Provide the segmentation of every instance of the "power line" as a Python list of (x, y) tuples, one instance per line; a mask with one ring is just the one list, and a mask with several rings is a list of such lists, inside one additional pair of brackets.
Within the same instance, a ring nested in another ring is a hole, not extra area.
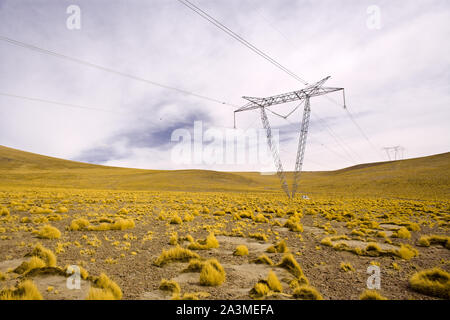
[[(312, 139), (317, 142), (319, 144), (326, 149), (330, 151), (342, 159), (349, 162), (356, 163), (353, 158), (349, 155), (343, 147), (339, 144), (339, 147), (344, 150), (345, 153), (347, 153), (347, 156), (350, 156), (350, 160), (344, 157), (340, 154), (335, 151), (324, 144), (317, 139), (315, 138)], [(286, 121), (292, 126), (297, 126), (297, 125), (293, 123), (286, 118), (281, 116), (281, 118), (282, 118)], [(278, 115), (279, 114), (275, 113), (268, 108), (266, 109), (270, 111), (270, 112), (278, 116)], [(283, 151), (285, 150), (283, 149), (279, 148)]]
[[(340, 143), (339, 146), (340, 147), (342, 148), (347, 155), (348, 156), (350, 157), (350, 160), (344, 157), (340, 154), (338, 153), (334, 150), (328, 147), (324, 144), (315, 138), (314, 139), (315, 141), (322, 146), (336, 155), (342, 159), (349, 162), (356, 163), (352, 157), (346, 151)], [(297, 126), (297, 124), (293, 123), (287, 119), (287, 117), (282, 116), (275, 112), (274, 112), (268, 108), (265, 108), (275, 115), (278, 116), (286, 121), (291, 126)], [(339, 142), (335, 139), (338, 144)], [(282, 150), (284, 149), (279, 148)]]
[(42, 48), (6, 37), (0, 35), (0, 40), (10, 44), (45, 54), (55, 57), (67, 60), (75, 63), (93, 68), (137, 81), (159, 87), (165, 89), (175, 91), (179, 93), (192, 96), (220, 104), (230, 106), (234, 108), (237, 107), (236, 105), (203, 95), (192, 92), (186, 90), (163, 84), (134, 75), (132, 75), (96, 64), (87, 61), (72, 57), (53, 51)]
[[(324, 168), (326, 168), (330, 170), (334, 169), (330, 167), (319, 162), (318, 162), (315, 160), (308, 159), (307, 161)], [(284, 152), (287, 153), (291, 154), (291, 155), (295, 156), (296, 154), (292, 152), (280, 147), (279, 149)]]
[[(212, 17), (201, 9), (193, 4), (188, 0), (177, 0), (181, 3), (205, 19), (212, 23), (217, 27), (225, 32), (261, 56), (287, 73), (291, 76), (305, 85), (308, 85), (308, 82), (284, 67), (269, 56), (250, 43), (246, 40)], [(347, 114), (353, 123), (357, 128), (364, 138), (370, 145), (374, 150), (377, 150), (363, 130), (358, 124), (350, 112), (346, 106), (346, 109)], [(295, 47), (286, 36), (272, 25), (258, 12), (259, 15), (276, 31), (286, 39), (289, 43)], [(335, 100), (330, 97), (326, 96), (326, 98), (335, 103), (339, 105)], [(273, 111), (270, 112), (274, 113)]]
[[(372, 143), (361, 127), (358, 124), (348, 109), (347, 106), (344, 106), (347, 113), (347, 114), (353, 123), (357, 128), (361, 134), (365, 139), (371, 146), (376, 153), (378, 154), (378, 150)], [(260, 16), (268, 25), (285, 39), (292, 46), (296, 49), (298, 49), (297, 45), (292, 42), (291, 41), (288, 37), (277, 28), (264, 17), (259, 10), (257, 12)], [(340, 106), (341, 106), (338, 102), (331, 97), (327, 96), (325, 96), (325, 98)]]
[[(377, 148), (373, 145), (371, 141), (368, 137), (364, 132), (363, 130), (358, 124), (354, 118), (351, 112), (346, 108), (346, 111), (349, 117), (354, 124), (355, 125), (366, 140), (371, 146), (374, 150), (377, 150)], [(377, 153), (379, 152), (377, 151), (376, 151)]]
[(296, 107), (287, 114), (284, 116), (280, 114), (275, 112), (269, 108), (267, 108), (267, 110), (275, 115), (276, 115), (286, 120), (287, 120), (287, 118), (295, 112), (298, 108), (304, 104), (304, 101), (301, 101)]
[[(347, 106), (344, 106), (344, 108), (346, 111), (347, 116), (349, 117), (352, 122), (356, 127), (360, 133), (369, 144), (375, 152), (378, 156), (379, 155), (378, 150), (373, 144), (359, 124), (358, 124), (350, 111)], [(339, 106), (342, 106), (341, 104), (331, 97), (327, 96), (324, 97), (328, 99), (328, 100)]]
[(351, 151), (361, 159), (361, 157), (346, 144), (343, 140), (338, 137), (327, 123), (315, 113), (312, 113), (313, 117), (317, 119), (319, 124), (329, 133), (336, 142), (349, 157), (352, 161), (352, 162), (356, 163), (356, 162), (352, 156), (347, 149)]
[(298, 81), (306, 85), (309, 83), (282, 65), (274, 59), (262, 51), (245, 39), (238, 34), (233, 31), (211, 16), (200, 8), (188, 0), (177, 0), (188, 8), (226, 33), (233, 38), (238, 41), (258, 55), (260, 56)]
[[(313, 112), (313, 116), (316, 117), (323, 129), (325, 129), (332, 137), (336, 142), (344, 151), (351, 160), (351, 162), (355, 163), (356, 165), (356, 162), (349, 152), (348, 152), (346, 148), (347, 148), (351, 151), (361, 159), (362, 159), (359, 155), (358, 153), (357, 153), (353, 150), (341, 139), (340, 139), (326, 123), (326, 122)], [(285, 116), (282, 115), (276, 112), (275, 112), (269, 108), (266, 109), (273, 114), (282, 118), (289, 122), (291, 124), (293, 124), (286, 119), (290, 116), (290, 115), (298, 109), (302, 104), (299, 104), (291, 111)]]
[(49, 104), (57, 105), (74, 108), (81, 109), (91, 110), (110, 113), (121, 114), (126, 114), (123, 112), (118, 112), (100, 108), (94, 107), (85, 106), (72, 104), (43, 99), (39, 98), (23, 96), (19, 95), (0, 92), (0, 95), (3, 96), (13, 98), (26, 100), (34, 102), (39, 102)]
[[(338, 145), (347, 155), (350, 159), (350, 162), (356, 163), (352, 156), (346, 150), (342, 144), (345, 144), (342, 140), (342, 143), (338, 140), (338, 138), (333, 132), (329, 126), (319, 117), (315, 114), (313, 112), (313, 116), (317, 118), (318, 120), (322, 122), (321, 125), (323, 129), (327, 130), (327, 131), (334, 139)], [(283, 116), (273, 111), (269, 108), (267, 108), (267, 110), (275, 115), (280, 117), (286, 121), (292, 126), (296, 126), (296, 125), (289, 121), (287, 117), (288, 116)], [(333, 151), (333, 153), (337, 154), (338, 156), (347, 161), (349, 160), (342, 157), (342, 156), (338, 154)], [(300, 105), (298, 105), (294, 110), (289, 113), (289, 115), (293, 113)], [(324, 146), (324, 144), (319, 142), (320, 144)]]

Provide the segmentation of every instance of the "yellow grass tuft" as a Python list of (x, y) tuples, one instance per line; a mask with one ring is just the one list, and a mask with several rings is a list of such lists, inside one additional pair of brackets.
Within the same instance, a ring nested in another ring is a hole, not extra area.
[(188, 213), (187, 212), (184, 216), (183, 220), (186, 222), (189, 222), (194, 220), (194, 215), (192, 215)]
[(235, 220), (241, 220), (241, 217), (239, 213), (237, 212), (236, 212), (232, 214), (232, 219)]
[(427, 236), (422, 236), (419, 240), (419, 245), (423, 246), (428, 247), (433, 244), (439, 244), (443, 246), (448, 249), (450, 249), (450, 236), (438, 235), (429, 235)]
[(407, 239), (411, 238), (411, 234), (409, 230), (405, 227), (401, 227), (395, 232), (394, 232), (392, 236), (395, 237), (405, 239)]
[(55, 254), (49, 249), (45, 248), (42, 244), (38, 243), (31, 252), (30, 254), (31, 256), (35, 256), (40, 258), (45, 262), (46, 266), (51, 267), (56, 267), (56, 264), (57, 260)]
[(298, 279), (304, 277), (303, 271), (297, 261), (292, 254), (287, 254), (285, 255), (284, 255), (281, 261), (278, 265), (278, 266), (286, 269)]
[(182, 297), (178, 294), (174, 295), (172, 299), (175, 300), (198, 300), (201, 298), (206, 298), (210, 296), (211, 295), (207, 292), (186, 292), (188, 293), (184, 293)]
[(131, 229), (135, 227), (135, 223), (133, 219), (124, 219), (120, 218), (115, 221), (113, 221), (109, 219), (101, 219), (101, 221), (105, 220), (105, 222), (102, 222), (98, 225), (89, 225), (86, 230), (93, 231), (97, 231), (118, 230), (122, 230)]
[(224, 268), (221, 265), (216, 259), (211, 259), (206, 261), (201, 270), (200, 275), (200, 284), (206, 286), (216, 286), (220, 285), (225, 281), (226, 275)]
[(378, 231), (376, 234), (377, 237), (385, 238), (387, 237), (386, 232), (382, 231)]
[(170, 224), (181, 224), (183, 223), (182, 219), (177, 215), (179, 214), (175, 214), (172, 218), (171, 217)]
[(73, 219), (69, 227), (69, 230), (73, 231), (77, 231), (87, 229), (90, 223), (87, 219), (83, 218)]
[(40, 229), (37, 233), (39, 238), (48, 239), (57, 239), (61, 237), (61, 233), (57, 228), (50, 225), (46, 225)]
[(374, 290), (367, 290), (367, 289), (359, 296), (360, 300), (387, 300), (387, 298), (386, 298), (376, 291)]
[(285, 240), (283, 240), (281, 241), (275, 245), (270, 246), (267, 250), (267, 252), (272, 253), (285, 253), (289, 251), (286, 243)]
[(176, 281), (172, 280), (162, 279), (160, 283), (159, 288), (160, 290), (169, 291), (174, 294), (176, 294), (180, 293), (181, 289), (179, 284)]
[(20, 300), (43, 300), (43, 298), (41, 294), (35, 285), (31, 280), (25, 280), (25, 281), (21, 283), (18, 287), (18, 291), (20, 298)]
[(56, 212), (59, 213), (67, 213), (68, 211), (68, 209), (66, 207), (62, 206), (61, 206), (57, 208)]
[(401, 270), (401, 268), (397, 263), (393, 262), (392, 265), (392, 267), (396, 270)]
[(115, 221), (112, 227), (113, 230), (122, 230), (131, 229), (135, 227), (135, 224), (133, 219), (119, 219)]
[(173, 232), (170, 238), (169, 243), (169, 244), (173, 245), (177, 245), (178, 243), (178, 234), (177, 232)]
[(179, 246), (175, 247), (168, 250), (164, 250), (154, 263), (155, 265), (160, 267), (170, 262), (177, 261), (189, 261), (190, 259), (195, 258), (199, 259), (201, 257), (196, 253), (191, 251), (191, 250), (183, 248)]
[(273, 261), (267, 256), (268, 255), (263, 254), (251, 262), (258, 264), (261, 264), (274, 265)]
[(365, 249), (365, 252), (372, 254), (372, 255), (379, 254), (383, 251), (379, 245), (378, 243), (374, 242), (369, 242)]
[(184, 241), (185, 240), (191, 243), (195, 241), (193, 237), (192, 236), (188, 234), (188, 235), (184, 237), (181, 239), (179, 239)]
[(10, 212), (8, 208), (4, 207), (0, 207), (0, 216), (9, 216), (10, 214)]
[(7, 289), (0, 291), (0, 300), (44, 300), (41, 294), (34, 283), (30, 280), (25, 280), (24, 282), (20, 283), (17, 289)]
[(412, 289), (418, 292), (428, 295), (438, 297), (445, 299), (450, 299), (450, 273), (444, 271), (439, 268), (434, 268), (432, 269), (424, 270), (414, 274), (409, 280), (409, 284)]
[(361, 236), (361, 237), (365, 236), (365, 233), (359, 230), (354, 229), (354, 230), (351, 231), (351, 235)]
[(342, 262), (341, 261), (340, 268), (343, 272), (346, 272), (355, 271), (355, 270), (351, 264), (350, 263)]
[(309, 282), (305, 276), (301, 277), (303, 278), (297, 279), (293, 279), (288, 282), (289, 286), (292, 290), (294, 290), (298, 287), (302, 286), (303, 285), (309, 285)]
[(270, 270), (268, 275), (267, 282), (269, 288), (273, 291), (278, 292), (282, 292), (282, 286), (276, 275), (273, 271), (274, 270)]
[(261, 281), (257, 282), (250, 292), (250, 296), (257, 299), (265, 296), (270, 292), (270, 288), (269, 287), (265, 281)]
[(402, 244), (400, 248), (397, 250), (395, 252), (396, 255), (403, 259), (408, 260), (418, 255), (418, 251), (414, 248), (407, 244)]
[(88, 295), (86, 299), (89, 300), (120, 300), (122, 297), (122, 292), (119, 286), (106, 275), (103, 273), (94, 280), (94, 286), (90, 288)]
[(33, 207), (29, 210), (29, 213), (34, 214), (40, 214), (50, 213), (54, 212), (50, 209), (48, 208), (36, 207), (37, 206)]
[(270, 221), (262, 214), (261, 213), (257, 214), (257, 215), (253, 217), (253, 221), (257, 222), (258, 223), (267, 223)]
[(239, 213), (238, 214), (240, 219), (244, 218), (253, 219), (253, 212), (246, 210), (247, 211), (243, 211)]
[(87, 296), (86, 300), (117, 300), (113, 293), (111, 291), (104, 289), (92, 287), (89, 290), (88, 296)]
[(117, 211), (117, 214), (121, 215), (125, 215), (129, 213), (128, 209), (124, 208), (121, 208), (121, 209)]
[(284, 227), (285, 227), (294, 232), (303, 232), (303, 227), (300, 222), (299, 219), (294, 216), (292, 216), (292, 217), (288, 219), (284, 225)]
[(31, 221), (32, 220), (28, 217), (25, 217), (21, 218), (20, 222), (23, 223), (30, 223)]
[(32, 256), (29, 261), (28, 261), (26, 266), (27, 268), (25, 272), (25, 273), (31, 270), (39, 268), (42, 268), (46, 266), (46, 264), (43, 260), (36, 256)]
[(46, 267), (46, 263), (40, 258), (36, 256), (32, 256), (29, 260), (24, 262), (16, 268), (14, 270), (15, 273), (21, 274), (25, 274), (31, 271), (31, 270), (38, 269)]
[(205, 263), (204, 261), (194, 258), (196, 259), (193, 259), (189, 260), (189, 263), (187, 267), (183, 272), (200, 272), (203, 267)]
[(293, 297), (297, 299), (308, 300), (323, 300), (323, 298), (320, 294), (315, 288), (308, 285), (301, 285), (294, 289), (293, 293)]
[(333, 244), (330, 237), (326, 237), (321, 240), (321, 244), (328, 246), (333, 247)]
[(249, 254), (249, 250), (248, 250), (247, 246), (243, 245), (238, 245), (235, 250), (233, 254), (236, 256), (244, 256)]
[(215, 237), (214, 233), (210, 233), (205, 240), (198, 240), (197, 242), (193, 242), (189, 244), (188, 249), (197, 250), (206, 250), (219, 247), (219, 243)]
[(248, 237), (249, 236), (251, 238), (257, 239), (258, 240), (267, 242), (268, 240), (267, 235), (260, 233), (249, 233)]

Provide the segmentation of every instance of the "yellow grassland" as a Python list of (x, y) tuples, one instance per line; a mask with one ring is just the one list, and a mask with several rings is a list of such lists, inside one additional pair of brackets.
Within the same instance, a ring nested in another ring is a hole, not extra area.
[[(0, 146), (0, 187), (25, 187), (120, 190), (185, 191), (198, 191), (273, 192), (279, 193), (280, 187), (277, 175), (262, 175), (257, 172), (223, 172), (200, 170), (147, 170), (101, 166), (53, 158)], [(316, 172), (303, 172), (302, 177), (302, 191), (308, 194), (334, 196), (343, 196), (347, 195), (365, 197), (382, 196), (421, 199), (450, 199), (450, 152), (426, 157), (404, 160), (363, 164), (336, 171)], [(292, 173), (288, 172), (287, 179), (291, 178)]]
[[(281, 192), (277, 176), (261, 175), (255, 172), (222, 172), (198, 170), (182, 170), (172, 171), (131, 169), (100, 166), (46, 157), (0, 146), (0, 245), (19, 249), (0, 252), (2, 261), (20, 258), (26, 246), (32, 250), (23, 263), (21, 272), (11, 270), (0, 273), (0, 281), (9, 283), (15, 275), (34, 277), (37, 273), (56, 269), (58, 260), (62, 265), (80, 262), (88, 270), (81, 270), (84, 279), (92, 283), (87, 299), (108, 299), (135, 298), (138, 293), (128, 289), (135, 279), (119, 277), (116, 269), (125, 265), (134, 265), (133, 261), (146, 261), (160, 278), (145, 286), (173, 291), (173, 298), (194, 299), (205, 297), (204, 291), (216, 298), (218, 293), (235, 284), (233, 262), (250, 264), (257, 269), (273, 269), (266, 279), (252, 283), (250, 297), (259, 298), (288, 296), (297, 299), (327, 299), (333, 297), (321, 283), (320, 268), (329, 268), (330, 272), (342, 270), (338, 276), (349, 278), (364, 273), (370, 260), (388, 261), (390, 276), (398, 276), (401, 282), (407, 284), (413, 268), (417, 273), (409, 282), (409, 292), (415, 296), (448, 297), (448, 268), (450, 193), (450, 153), (402, 161), (367, 164), (330, 172), (304, 172), (300, 190), (311, 199), (289, 199)], [(39, 294), (30, 283), (19, 292), (17, 288), (3, 291), (3, 298), (44, 298), (55, 291), (44, 288)], [(188, 292), (193, 289), (169, 280), (176, 267), (181, 272), (198, 272), (199, 292)], [(426, 261), (434, 251), (440, 251), (439, 261), (432, 264)], [(360, 299), (384, 298), (376, 292), (365, 292)], [(430, 269), (438, 265), (446, 274), (430, 271), (422, 272), (421, 267)], [(117, 280), (117, 284), (104, 274), (94, 277), (103, 268)], [(382, 291), (388, 298), (396, 298), (395, 291)], [(436, 284), (436, 275), (444, 280)]]

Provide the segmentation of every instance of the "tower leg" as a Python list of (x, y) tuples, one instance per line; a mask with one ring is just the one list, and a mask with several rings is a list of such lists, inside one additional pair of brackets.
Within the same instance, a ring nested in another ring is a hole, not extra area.
[(281, 160), (278, 153), (277, 146), (274, 145), (272, 135), (271, 129), (267, 115), (264, 107), (260, 107), (261, 114), (261, 118), (263, 126), (266, 130), (267, 142), (272, 153), (275, 165), (277, 169), (277, 174), (280, 180), (282, 188), (288, 197), (290, 197), (289, 189), (284, 172)]
[(294, 198), (297, 191), (299, 179), (300, 179), (300, 175), (302, 168), (304, 156), (309, 125), (311, 109), (310, 108), (310, 100), (308, 96), (305, 101), (304, 111), (303, 116), (301, 127), (300, 135), (298, 145), (294, 174), (292, 190), (292, 199)]

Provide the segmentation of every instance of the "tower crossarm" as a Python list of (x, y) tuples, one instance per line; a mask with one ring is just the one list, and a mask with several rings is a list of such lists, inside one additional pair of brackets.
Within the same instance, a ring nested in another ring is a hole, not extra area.
[(322, 87), (323, 83), (330, 77), (327, 77), (313, 85), (307, 87), (301, 90), (294, 91), (287, 93), (272, 96), (264, 98), (243, 96), (245, 97), (242, 97), (250, 102), (238, 109), (234, 112), (250, 111), (249, 110), (257, 109), (261, 107), (269, 107), (275, 105), (297, 101), (317, 96), (324, 95), (328, 93), (344, 90), (344, 88), (330, 87)]

